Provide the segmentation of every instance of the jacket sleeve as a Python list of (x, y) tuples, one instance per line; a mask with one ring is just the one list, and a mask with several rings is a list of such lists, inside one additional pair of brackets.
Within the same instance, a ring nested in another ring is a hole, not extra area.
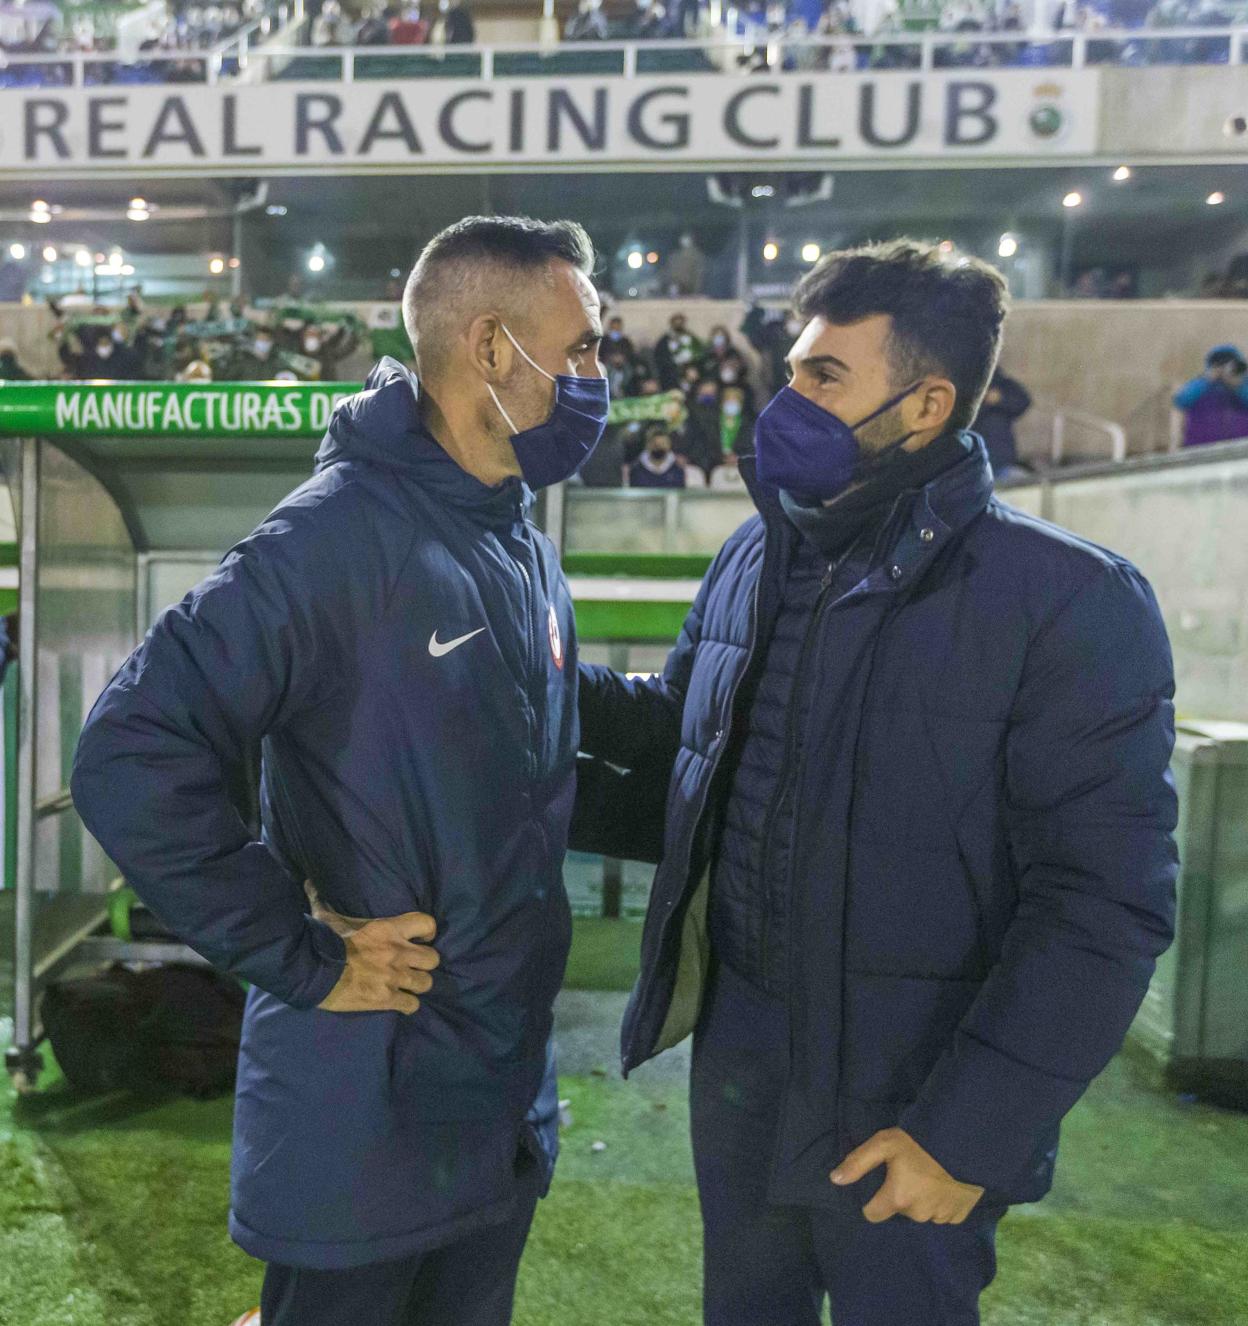
[(715, 571), (713, 565), (702, 585), (661, 675), (634, 679), (601, 665), (579, 665), (579, 708), (582, 754), (578, 762), (576, 799), (570, 832), (571, 848), (627, 859), (657, 862), (661, 855), (667, 791), (680, 742), (683, 708), (702, 626), (706, 600)]
[(1151, 589), (1132, 567), (1116, 563), (1100, 571), (1040, 632), (1030, 649), (1006, 742), (1006, 799), (1019, 898), (998, 959), (949, 1046), (899, 1124), (959, 1180), (1007, 1192), (1092, 1080), (1118, 1050), (1148, 987), (1156, 959), (1173, 937), (1176, 795), (1168, 769), (1174, 741), (1172, 662), (1166, 633)]
[(329, 993), (345, 966), (344, 940), (307, 913), (301, 880), (293, 877), (263, 842), (253, 840), (228, 792), (229, 776), (263, 737), (312, 700), (318, 679), (334, 676), (326, 632), (315, 625), (311, 606), (326, 592), (327, 557), (283, 520), (272, 517), (181, 602), (166, 611), (95, 703), (79, 740), (71, 782), (73, 801), (84, 822), (136, 891), (160, 918), (208, 961), (301, 1008), (314, 1007)]
[(1180, 410), (1187, 410), (1191, 408), (1206, 395), (1213, 385), (1209, 379), (1203, 376), (1198, 376), (1187, 382), (1175, 392), (1172, 401), (1173, 405)]

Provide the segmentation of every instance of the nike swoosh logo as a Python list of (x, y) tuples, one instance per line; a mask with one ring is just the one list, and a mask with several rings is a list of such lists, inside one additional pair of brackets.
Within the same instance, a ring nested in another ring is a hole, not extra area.
[(448, 654), (487, 629), (483, 627), (445, 643), (438, 642), (436, 629), (431, 638), (428, 647), (430, 655), (435, 658), (440, 658)]

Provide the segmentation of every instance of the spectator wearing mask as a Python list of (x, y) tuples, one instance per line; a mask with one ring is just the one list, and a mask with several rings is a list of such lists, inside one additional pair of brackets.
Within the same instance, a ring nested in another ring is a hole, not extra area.
[(601, 359), (610, 388), (612, 400), (624, 399), (633, 395), (638, 375), (636, 366), (621, 346), (608, 343), (601, 354)]
[(680, 387), (683, 368), (699, 361), (704, 353), (704, 346), (688, 329), (687, 319), (683, 313), (675, 313), (670, 319), (668, 332), (657, 344), (654, 351), (654, 362), (660, 389), (666, 391)]
[(707, 350), (703, 363), (704, 368), (717, 371), (729, 356), (739, 354), (734, 344), (729, 329), (722, 324), (718, 324), (711, 329), (707, 345)]
[(1185, 414), (1183, 446), (1188, 447), (1248, 438), (1248, 362), (1238, 346), (1224, 344), (1213, 348), (1206, 357), (1204, 373), (1183, 385), (1173, 396), (1173, 405)]
[(213, 372), (209, 363), (202, 359), (193, 359), (176, 374), (176, 381), (186, 383), (205, 383), (213, 381)]
[(622, 349), (630, 361), (637, 361), (638, 354), (634, 343), (624, 330), (624, 322), (621, 316), (616, 315), (609, 319), (604, 340), (604, 350), (609, 350), (614, 347)]
[(667, 429), (660, 426), (651, 428), (647, 434), (644, 452), (625, 471), (626, 487), (642, 489), (682, 489), (686, 487), (685, 469), (675, 453), (672, 435)]
[(238, 381), (259, 381), (272, 380), (280, 365), (276, 352), (273, 332), (267, 327), (257, 327), (251, 345), (234, 356), (228, 365), (228, 379)]
[(1031, 406), (1033, 400), (1025, 387), (998, 367), (995, 371), (973, 426), (985, 442), (995, 478), (999, 480), (1019, 469), (1014, 424)]
[(789, 380), (786, 356), (804, 326), (799, 316), (792, 310), (782, 313), (764, 309), (761, 305), (755, 304), (748, 310), (740, 329), (762, 360), (767, 380), (765, 386), (774, 394)]
[(0, 338), (0, 380), (15, 381), (28, 381), (33, 380), (32, 376), (19, 361), (16, 344), (10, 337)]
[(124, 325), (119, 323), (111, 328), (99, 327), (84, 342), (87, 348), (80, 361), (78, 376), (87, 379), (108, 379), (120, 381), (139, 380), (142, 376), (142, 366), (138, 356), (128, 342)]
[(601, 7), (601, 0), (581, 0), (577, 12), (569, 21), (564, 31), (564, 39), (568, 41), (607, 40), (608, 26)]

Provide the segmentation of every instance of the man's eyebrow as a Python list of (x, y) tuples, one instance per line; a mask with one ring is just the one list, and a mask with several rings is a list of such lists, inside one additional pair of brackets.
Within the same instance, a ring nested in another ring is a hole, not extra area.
[(799, 363), (806, 368), (831, 367), (835, 368), (845, 373), (853, 373), (848, 364), (833, 355), (808, 356), (796, 361), (790, 355), (785, 358), (791, 369), (796, 367)]

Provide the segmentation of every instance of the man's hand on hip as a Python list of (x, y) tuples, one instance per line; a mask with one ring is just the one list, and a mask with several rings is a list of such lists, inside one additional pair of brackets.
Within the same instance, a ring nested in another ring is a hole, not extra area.
[(898, 1127), (879, 1131), (854, 1151), (832, 1172), (831, 1181), (839, 1186), (855, 1183), (883, 1163), (887, 1168), (887, 1176), (881, 1188), (863, 1209), (864, 1218), (876, 1224), (899, 1214), (919, 1223), (958, 1224), (964, 1222), (984, 1194), (984, 1188), (957, 1181), (907, 1133)]
[(394, 917), (371, 920), (344, 917), (323, 906), (310, 883), (305, 886), (313, 905), (313, 915), (329, 924), (345, 939), (348, 961), (340, 979), (318, 1007), (329, 1012), (398, 1011), (410, 1015), (421, 1006), (418, 996), (432, 988), (431, 972), (439, 966), (440, 956), (427, 942), (436, 938), (436, 924), (432, 916), (415, 911)]

